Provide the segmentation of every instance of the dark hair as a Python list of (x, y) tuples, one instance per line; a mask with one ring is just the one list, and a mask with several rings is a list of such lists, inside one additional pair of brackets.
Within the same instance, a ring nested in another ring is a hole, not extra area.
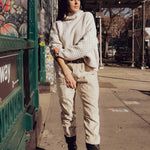
[(69, 6), (68, 0), (58, 0), (58, 13), (57, 20), (63, 20), (64, 19), (64, 15), (67, 15), (68, 14), (68, 10)]
[[(63, 20), (64, 19), (64, 15), (67, 15), (69, 11), (69, 4), (68, 0), (58, 0), (58, 13), (57, 20)], [(82, 2), (81, 0), (81, 4), (82, 6)]]

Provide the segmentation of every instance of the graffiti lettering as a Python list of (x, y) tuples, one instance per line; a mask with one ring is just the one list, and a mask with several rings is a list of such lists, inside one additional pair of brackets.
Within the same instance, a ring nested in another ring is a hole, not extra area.
[(12, 81), (12, 88), (16, 87), (15, 86), (15, 83), (16, 85), (19, 81), (19, 79), (15, 81)]
[(1, 67), (0, 68), (0, 83), (4, 83), (2, 82), (7, 81), (9, 84), (10, 80), (10, 74), (11, 68), (11, 64), (7, 64)]

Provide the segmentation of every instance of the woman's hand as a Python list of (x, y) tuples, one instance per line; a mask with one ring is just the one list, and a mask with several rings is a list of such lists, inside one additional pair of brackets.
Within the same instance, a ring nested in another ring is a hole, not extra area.
[(66, 75), (65, 76), (66, 82), (66, 86), (69, 88), (76, 89), (76, 82), (72, 75), (69, 73)]
[(61, 67), (65, 76), (66, 84), (67, 87), (69, 88), (76, 89), (76, 82), (74, 78), (70, 72), (68, 67), (65, 63), (64, 60), (56, 55), (59, 51), (59, 48), (56, 47), (52, 49), (54, 51), (55, 55), (55, 56)]
[(59, 56), (59, 52), (60, 48), (56, 47), (55, 47), (51, 50), (54, 52), (54, 56), (57, 57)]

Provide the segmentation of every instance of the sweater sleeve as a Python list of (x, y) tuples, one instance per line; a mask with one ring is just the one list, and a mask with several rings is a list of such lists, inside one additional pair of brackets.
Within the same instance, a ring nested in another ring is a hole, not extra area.
[(85, 18), (86, 16), (85, 21), (86, 21), (85, 25), (86, 31), (85, 29), (86, 33), (83, 36), (78, 42), (78, 43), (70, 47), (65, 49), (61, 48), (59, 54), (59, 56), (66, 60), (73, 60), (86, 57), (86, 55), (92, 51), (95, 47), (97, 44), (96, 30), (94, 18), (92, 14), (88, 12), (87, 11)]
[(50, 49), (51, 49), (55, 47), (57, 47), (61, 49), (62, 47), (62, 43), (59, 38), (58, 29), (57, 31), (57, 26), (56, 22), (55, 22), (52, 27), (50, 33), (50, 41), (49, 45)]

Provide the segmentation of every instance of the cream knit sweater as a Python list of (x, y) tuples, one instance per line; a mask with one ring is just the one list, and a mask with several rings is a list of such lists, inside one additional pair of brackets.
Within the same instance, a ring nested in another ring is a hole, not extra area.
[(81, 10), (76, 13), (72, 14), (70, 13), (67, 17), (66, 15), (64, 21), (56, 21), (53, 25), (50, 35), (50, 46), (51, 48), (56, 47), (60, 47), (59, 56), (65, 60), (75, 60), (80, 58), (84, 58), (85, 63), (89, 66), (94, 68), (94, 69), (98, 70), (99, 59), (98, 52), (98, 47), (97, 49), (98, 42), (96, 34), (96, 29), (94, 20), (93, 15), (89, 12), (84, 12)]

